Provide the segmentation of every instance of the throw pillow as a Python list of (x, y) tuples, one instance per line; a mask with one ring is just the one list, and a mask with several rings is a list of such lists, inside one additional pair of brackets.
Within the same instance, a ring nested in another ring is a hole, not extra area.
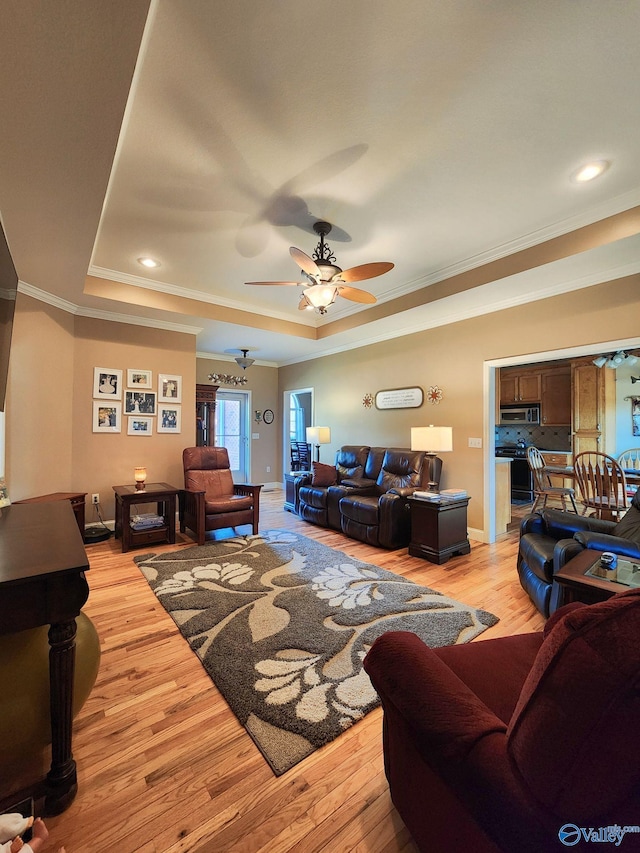
[(325, 487), (337, 484), (337, 471), (335, 467), (319, 462), (312, 462), (312, 486), (320, 486)]
[(611, 535), (620, 537), (629, 540), (640, 546), (640, 511), (633, 505), (611, 531)]

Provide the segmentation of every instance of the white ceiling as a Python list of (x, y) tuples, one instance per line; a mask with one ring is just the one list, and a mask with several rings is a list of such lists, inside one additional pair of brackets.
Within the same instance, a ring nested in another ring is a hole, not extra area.
[[(640, 4), (591, 1), (415, 0), (336, 2), (225, 0), (11, 0), (0, 37), (3, 130), (0, 136), (0, 213), (24, 290), (59, 300), (74, 312), (198, 330), (197, 351), (215, 354), (246, 346), (259, 361), (281, 365), (640, 271), (640, 226), (596, 247), (495, 280), (489, 272), (476, 287), (441, 296), (434, 284), (640, 204), (640, 65), (637, 58)], [(311, 254), (318, 240), (311, 227), (317, 218), (335, 226), (327, 240), (342, 268), (375, 261), (393, 261), (393, 271), (356, 285), (373, 293), (383, 308), (337, 300), (325, 318), (297, 310), (299, 291), (291, 287), (249, 287), (245, 280), (297, 280), (299, 273), (287, 250), (293, 245)], [(612, 166), (595, 182), (579, 185), (569, 179), (580, 163), (605, 158)], [(146, 271), (136, 259), (147, 254), (161, 261), (158, 270)]]

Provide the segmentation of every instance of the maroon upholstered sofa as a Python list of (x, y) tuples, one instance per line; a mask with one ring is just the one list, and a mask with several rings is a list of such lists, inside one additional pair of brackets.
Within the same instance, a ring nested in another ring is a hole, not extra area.
[[(389, 632), (375, 641), (363, 664), (382, 700), (385, 769), (394, 803), (421, 851), (537, 853), (566, 849), (558, 834), (564, 832), (569, 843), (580, 829), (640, 825), (640, 589), (632, 589), (593, 606), (575, 603), (557, 610), (542, 631), (431, 650), (410, 632)], [(640, 850), (640, 834), (627, 834), (619, 849)]]

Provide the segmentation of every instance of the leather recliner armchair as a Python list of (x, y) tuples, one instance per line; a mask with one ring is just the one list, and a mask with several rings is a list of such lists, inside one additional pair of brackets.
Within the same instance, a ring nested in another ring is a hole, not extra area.
[(332, 485), (314, 485), (308, 474), (298, 487), (298, 513), (305, 520), (324, 527), (332, 527), (340, 531), (340, 524), (339, 501), (353, 486), (348, 484), (355, 478), (358, 482), (362, 481), (370, 448), (366, 446), (343, 446), (336, 453), (335, 465), (337, 482)]
[(410, 540), (410, 507), (407, 498), (418, 489), (427, 487), (429, 479), (429, 465), (424, 452), (395, 449), (386, 450), (376, 484), (365, 489), (357, 489), (342, 497), (339, 503), (342, 533), (371, 545), (393, 549), (406, 546)]
[(602, 551), (612, 551), (620, 556), (640, 560), (640, 488), (634, 497), (630, 508), (619, 522), (576, 515), (573, 513), (550, 509), (526, 516), (521, 523), (517, 567), (520, 583), (543, 616), (551, 615), (558, 607), (559, 586), (554, 583), (554, 575), (571, 559), (585, 548)]
[(185, 488), (179, 492), (179, 518), (180, 530), (183, 534), (187, 528), (195, 533), (198, 545), (204, 545), (207, 532), (251, 523), (254, 536), (258, 533), (259, 519), (259, 496), (262, 485), (233, 483), (227, 449), (223, 447), (198, 446), (183, 449), (183, 461)]

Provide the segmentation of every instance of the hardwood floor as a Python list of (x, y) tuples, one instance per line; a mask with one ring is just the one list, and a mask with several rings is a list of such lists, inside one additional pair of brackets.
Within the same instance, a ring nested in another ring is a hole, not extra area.
[[(64, 843), (67, 853), (177, 853), (182, 850), (197, 853), (310, 853), (319, 852), (416, 853), (416, 848), (390, 800), (383, 769), (381, 738), (382, 711), (377, 709), (332, 742), (277, 779), (202, 668), (133, 562), (136, 551), (123, 554), (114, 538), (89, 547), (91, 593), (85, 609), (96, 625), (103, 647), (98, 681), (75, 723), (74, 754), (78, 766), (79, 794), (69, 810), (48, 820), (51, 852)], [(517, 532), (509, 533), (493, 546), (472, 542), (471, 554), (438, 566), (408, 555), (406, 549), (388, 553), (309, 524), (282, 509), (283, 492), (263, 493), (261, 527), (295, 530), (349, 554), (425, 584), (473, 606), (485, 608), (499, 616), (500, 622), (481, 636), (487, 638), (541, 629), (544, 621), (518, 583), (516, 571)], [(195, 544), (178, 533), (177, 545), (157, 548), (168, 551)]]

